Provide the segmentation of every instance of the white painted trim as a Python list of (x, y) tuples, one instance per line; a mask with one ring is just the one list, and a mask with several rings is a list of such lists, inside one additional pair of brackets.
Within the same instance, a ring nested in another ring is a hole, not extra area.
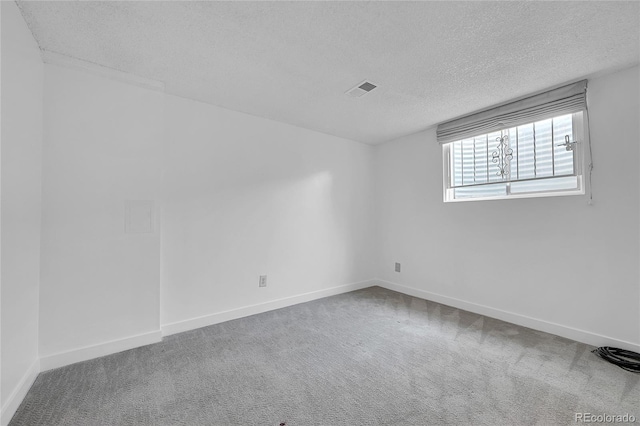
[(45, 371), (79, 362), (96, 358), (151, 344), (160, 342), (162, 338), (161, 330), (156, 330), (151, 332), (89, 346), (84, 347), (64, 352), (43, 356), (41, 356), (40, 361), (41, 371)]
[(40, 370), (45, 371), (127, 350), (146, 345), (160, 342), (163, 335), (169, 335), (247, 316), (285, 307), (321, 298), (344, 293), (376, 285), (376, 281), (368, 280), (307, 293), (234, 309), (200, 317), (164, 325), (158, 330), (138, 335), (49, 355), (40, 356)]
[(381, 287), (408, 295), (432, 301), (453, 307), (511, 323), (563, 337), (597, 347), (604, 346), (611, 346), (629, 350), (640, 353), (640, 344), (622, 340), (575, 328), (495, 308), (462, 300), (423, 290), (379, 279), (375, 283)]
[(153, 90), (164, 92), (165, 88), (164, 82), (149, 79), (103, 66), (65, 55), (45, 50), (41, 50), (43, 63), (61, 66), (74, 69), (79, 69), (85, 71), (107, 78), (131, 84)]
[(37, 358), (28, 369), (18, 384), (11, 393), (6, 402), (2, 408), (2, 414), (0, 422), (2, 426), (7, 426), (17, 410), (40, 372), (40, 362)]
[(359, 282), (352, 283), (279, 299), (220, 312), (190, 319), (167, 324), (161, 326), (163, 336), (166, 336), (232, 320), (265, 312), (286, 307), (322, 298), (349, 292), (377, 285), (375, 280), (367, 280)]

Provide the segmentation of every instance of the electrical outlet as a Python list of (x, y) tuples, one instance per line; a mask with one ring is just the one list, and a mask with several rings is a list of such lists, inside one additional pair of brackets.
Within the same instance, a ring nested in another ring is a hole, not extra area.
[(266, 287), (267, 285), (267, 276), (265, 275), (261, 275), (259, 278), (259, 287)]
[(401, 272), (401, 264), (397, 262), (395, 264), (395, 272)]

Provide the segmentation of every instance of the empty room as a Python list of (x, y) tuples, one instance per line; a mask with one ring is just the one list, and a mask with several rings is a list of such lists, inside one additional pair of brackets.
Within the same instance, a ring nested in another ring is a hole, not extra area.
[(345, 1), (10, 1), (1, 1), (0, 290), (0, 426), (201, 425), (273, 426), (340, 425), (527, 425), (620, 424), (640, 421), (640, 1)]

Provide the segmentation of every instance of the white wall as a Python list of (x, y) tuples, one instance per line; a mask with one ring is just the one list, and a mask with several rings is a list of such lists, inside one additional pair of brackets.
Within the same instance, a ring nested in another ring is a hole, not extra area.
[(43, 92), (43, 69), (39, 49), (14, 2), (2, 2), (1, 43), (2, 60), (1, 79), (2, 90), (1, 173), (1, 290), (2, 294), (1, 317), (1, 402), (3, 409), (2, 423), (6, 423), (17, 407), (24, 393), (37, 373), (38, 347), (38, 294), (40, 251), (40, 208)]
[[(162, 298), (162, 324), (168, 324), (360, 281), (372, 278), (372, 254), (373, 148), (359, 143), (177, 97), (167, 96), (166, 112), (165, 181), (166, 198), (163, 211), (162, 258), (163, 273)], [(258, 289), (258, 276), (267, 274), (268, 287)]]
[[(376, 149), (378, 276), (384, 280), (417, 290), (427, 298), (438, 299), (470, 309), (571, 336), (579, 340), (612, 342), (635, 349), (640, 342), (639, 249), (639, 190), (638, 67), (590, 80), (588, 94), (595, 169), (593, 175), (594, 205), (587, 205), (587, 196), (579, 196), (453, 203), (442, 203), (442, 156), (433, 129), (383, 144)], [(402, 262), (402, 273), (395, 273), (393, 269), (395, 261)], [(502, 315), (499, 311), (510, 311), (511, 315)], [(573, 332), (571, 328), (587, 332)]]
[(160, 228), (157, 216), (154, 232), (145, 234), (125, 234), (125, 200), (153, 200), (159, 205), (162, 160), (163, 116), (163, 93), (95, 75), (91, 73), (47, 64), (45, 68), (42, 252), (42, 276), (40, 294), (40, 352), (45, 368), (96, 356), (103, 352), (87, 352), (79, 358), (55, 358), (57, 354), (111, 341), (159, 332)]
[[(45, 69), (42, 264), (40, 324), (40, 350), (44, 369), (142, 344), (135, 336), (153, 336), (142, 343), (158, 340), (160, 326), (187, 321), (186, 329), (200, 325), (188, 320), (371, 279), (372, 253), (373, 147), (165, 94), (87, 72), (46, 64)], [(158, 210), (156, 233), (131, 235), (124, 232), (124, 201), (130, 199), (155, 200)], [(268, 288), (257, 288), (260, 274), (268, 274)], [(128, 346), (112, 343), (128, 339)], [(160, 256), (160, 234), (162, 238), (162, 262)]]

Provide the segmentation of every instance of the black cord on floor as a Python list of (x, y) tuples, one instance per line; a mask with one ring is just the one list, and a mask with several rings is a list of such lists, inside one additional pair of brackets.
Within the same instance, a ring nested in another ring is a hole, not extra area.
[(630, 351), (622, 349), (610, 347), (600, 347), (591, 351), (603, 359), (625, 370), (636, 373), (640, 373), (640, 354)]

